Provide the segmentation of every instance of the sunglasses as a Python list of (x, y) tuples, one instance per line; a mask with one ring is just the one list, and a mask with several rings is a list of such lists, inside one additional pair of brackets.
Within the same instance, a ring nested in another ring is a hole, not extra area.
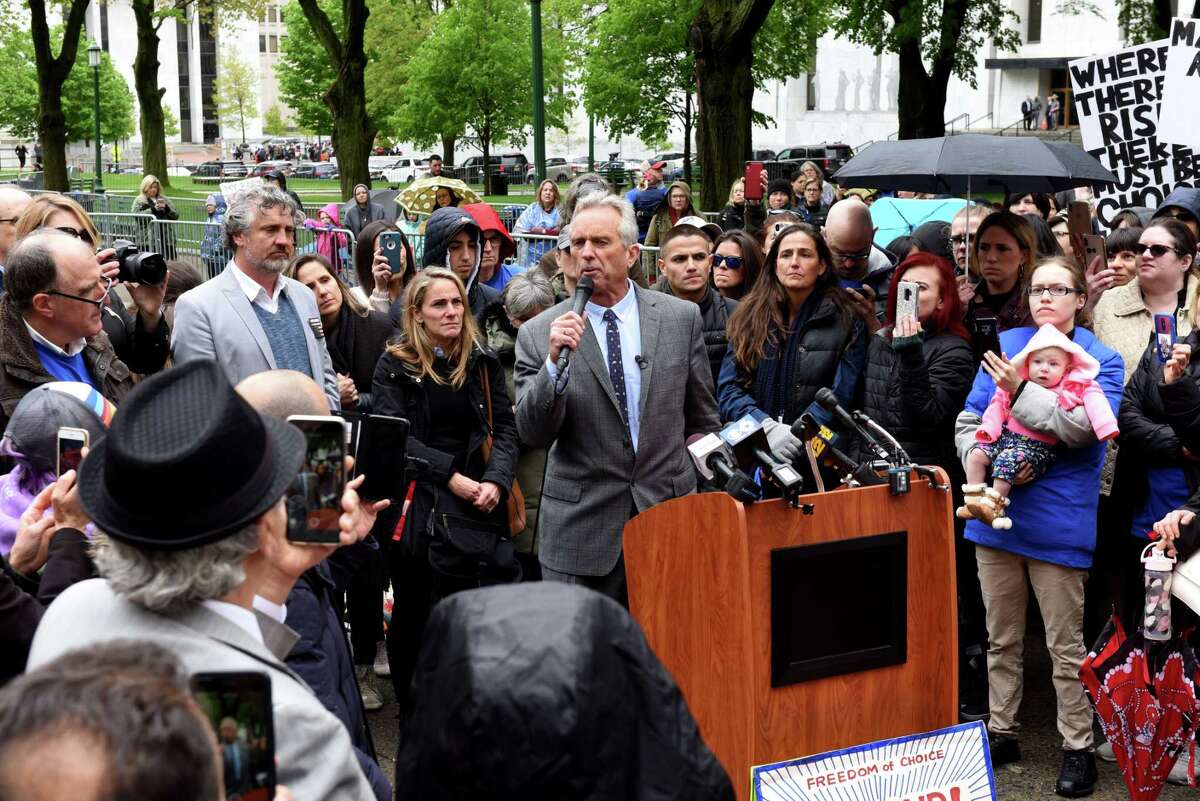
[(78, 229), (68, 226), (56, 226), (54, 229), (72, 236), (90, 245), (94, 245), (95, 243), (90, 233), (84, 229)]
[(1144, 245), (1138, 244), (1135, 249), (1138, 255), (1143, 255), (1148, 251), (1153, 258), (1159, 258), (1169, 253), (1173, 252), (1180, 253), (1177, 249), (1165, 245), (1155, 244)]
[(112, 279), (105, 279), (103, 286), (103, 293), (99, 299), (87, 298), (75, 295), (65, 293), (55, 290), (51, 290), (45, 293), (46, 294), (61, 297), (96, 306), (98, 309), (102, 310), (114, 283)]
[(723, 266), (736, 270), (742, 269), (744, 262), (742, 257), (727, 256), (714, 254), (712, 258), (714, 266), (719, 268)]

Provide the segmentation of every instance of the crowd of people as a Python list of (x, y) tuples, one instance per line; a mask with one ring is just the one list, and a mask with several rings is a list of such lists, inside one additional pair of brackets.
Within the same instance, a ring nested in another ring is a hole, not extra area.
[[(120, 786), (139, 765), (168, 787), (192, 770), (196, 798), (212, 800), (224, 738), (197, 729), (185, 677), (209, 670), (263, 670), (271, 681), (278, 782), (301, 798), (422, 798), (435, 783), (465, 799), (496, 783), (540, 782), (533, 797), (578, 797), (581, 785), (689, 787), (688, 798), (732, 798), (732, 785), (703, 743), (673, 684), (629, 622), (622, 530), (636, 513), (700, 489), (684, 443), (748, 416), (760, 423), (774, 458), (793, 465), (809, 488), (838, 486), (838, 472), (809, 460), (791, 424), (804, 414), (837, 428), (816, 395), (825, 388), (890, 431), (915, 461), (944, 469), (954, 484), (963, 718), (988, 720), (993, 767), (1017, 761), (1027, 594), (1032, 584), (1052, 661), (1064, 760), (1055, 790), (1068, 798), (1091, 794), (1097, 779), (1090, 709), (1076, 675), (1110, 607), (1135, 617), (1141, 601), (1136, 555), (1155, 532), (1166, 548), (1192, 553), (1200, 481), (1194, 436), (1200, 382), (1191, 358), (1196, 326), (1200, 190), (1179, 188), (1155, 211), (1130, 211), (1107, 236), (1107, 253), (1085, 263), (1081, 242), (1054, 234), (1074, 193), (967, 204), (950, 222), (928, 223), (886, 247), (876, 243), (868, 193), (841, 191), (808, 162), (791, 178), (734, 184), (715, 222), (698, 213), (688, 184), (663, 185), (661, 165), (648, 165), (639, 186), (617, 195), (600, 175), (579, 175), (564, 192), (547, 181), (515, 228), (539, 244), (525, 260), (492, 206), (446, 199), (426, 219), (420, 244), (362, 200), (353, 248), (333, 231), (314, 251), (296, 254), (299, 205), (275, 180), (231, 200), (209, 197), (207, 279), (169, 253), (167, 279), (153, 287), (128, 280), (83, 208), (66, 197), (0, 188), (0, 457), (8, 471), (0, 479), (0, 681), (13, 681), (0, 695), (0, 797), (31, 797), (40, 776), (11, 768), (45, 746), (36, 733), (54, 724), (72, 737), (75, 776)], [(342, 488), (336, 543), (297, 545), (285, 500), (305, 456), (305, 438), (287, 417), (407, 420), (407, 449), (388, 497), (360, 499), (361, 474)], [(154, 736), (133, 763), (112, 742), (143, 725), (105, 710), (146, 697), (197, 758), (158, 760)], [(383, 705), (378, 680), (390, 680), (400, 707), (401, 749), (394, 778), (380, 771), (367, 716)], [(77, 469), (55, 470), (59, 426), (89, 431), (91, 448)], [(574, 664), (597, 672), (621, 646), (633, 653), (608, 667), (603, 692), (580, 692)], [(1179, 339), (1165, 362), (1154, 348), (1154, 314), (1173, 314)], [(173, 211), (150, 175), (136, 201), (157, 217)], [(538, 754), (517, 766), (498, 743), (536, 737)], [(522, 682), (504, 682), (492, 660), (529, 666)], [(659, 248), (653, 276), (642, 268), (641, 242)], [(654, 748), (652, 766), (633, 776), (637, 750)], [(580, 738), (608, 761), (583, 765)], [(918, 287), (914, 304), (901, 305), (900, 287)], [(59, 713), (47, 687), (65, 685)], [(592, 292), (572, 308), (581, 282)], [(234, 254), (214, 272), (215, 253)], [(36, 726), (23, 699), (36, 699)]]

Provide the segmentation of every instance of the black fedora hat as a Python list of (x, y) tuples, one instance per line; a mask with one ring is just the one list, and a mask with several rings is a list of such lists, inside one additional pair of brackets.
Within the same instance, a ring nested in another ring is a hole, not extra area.
[(293, 425), (262, 416), (238, 395), (215, 360), (197, 360), (156, 374), (139, 383), (122, 404), (105, 439), (94, 447), (81, 466), (79, 484), (81, 505), (96, 525), (114, 539), (151, 550), (179, 550), (212, 543), (238, 531), (276, 504), (300, 470), (305, 450), (304, 436)]

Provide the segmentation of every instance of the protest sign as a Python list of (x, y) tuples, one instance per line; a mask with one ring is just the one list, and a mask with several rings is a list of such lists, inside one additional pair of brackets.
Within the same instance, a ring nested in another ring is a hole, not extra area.
[(1124, 208), (1141, 206), (1155, 208), (1176, 185), (1192, 186), (1200, 170), (1200, 158), (1185, 145), (1167, 143), (1159, 134), (1160, 108), (1167, 67), (1168, 40), (1161, 40), (1103, 55), (1078, 59), (1068, 63), (1074, 92), (1074, 100), (1084, 148), (1118, 177), (1117, 182), (1096, 189), (1097, 214), (1104, 226), (1110, 226), (1116, 213)]
[(1200, 125), (1197, 125), (1196, 104), (1200, 96), (1200, 20), (1175, 18), (1170, 30), (1166, 71), (1160, 115), (1159, 136), (1165, 141), (1180, 145), (1185, 145), (1195, 151), (1200, 151)]
[(263, 185), (263, 180), (259, 177), (254, 177), (233, 181), (225, 182), (220, 184), (220, 190), (225, 199), (227, 204), (231, 205), (238, 196)]
[(879, 801), (995, 801), (996, 797), (986, 730), (981, 721), (924, 733), (872, 743), (803, 758), (752, 768), (751, 787), (753, 801), (827, 801), (864, 798)]

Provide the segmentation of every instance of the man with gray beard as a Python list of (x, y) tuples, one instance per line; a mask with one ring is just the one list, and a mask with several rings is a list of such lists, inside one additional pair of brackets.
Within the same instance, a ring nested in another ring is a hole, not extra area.
[(224, 217), (224, 245), (235, 254), (221, 275), (182, 295), (176, 303), (171, 345), (175, 364), (199, 358), (215, 359), (223, 368), (234, 385), (250, 375), (274, 369), (290, 369), (307, 375), (323, 387), (333, 409), (340, 409), (340, 394), (313, 293), (302, 284), (281, 275), (294, 254), (294, 233), (300, 217), (293, 200), (277, 187), (262, 186), (233, 198)]

